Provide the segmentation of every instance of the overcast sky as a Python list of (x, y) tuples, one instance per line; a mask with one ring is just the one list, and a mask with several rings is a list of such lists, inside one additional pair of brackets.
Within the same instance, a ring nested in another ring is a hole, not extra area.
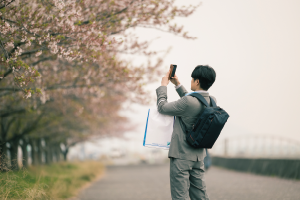
[[(197, 36), (197, 40), (188, 40), (162, 32), (146, 29), (139, 29), (135, 31), (141, 39), (149, 39), (159, 37), (150, 48), (157, 50), (162, 50), (172, 47), (171, 51), (164, 61), (167, 71), (170, 63), (177, 64), (177, 75), (184, 86), (190, 91), (191, 72), (198, 64), (207, 64), (214, 68), (217, 74), (216, 81), (209, 91), (211, 95), (216, 97), (219, 105), (229, 113), (230, 117), (222, 133), (222, 137), (245, 134), (269, 134), (296, 139), (300, 141), (300, 96), (299, 91), (300, 81), (298, 77), (300, 73), (300, 0), (294, 0), (253, 0), (249, 1), (233, 0), (203, 0), (201, 5), (193, 15), (188, 18), (176, 19), (176, 23), (183, 24), (190, 35)], [(133, 134), (142, 141), (148, 108), (137, 106), (137, 111), (133, 113), (128, 113), (132, 121), (138, 124), (138, 128)], [(179, 98), (171, 82), (168, 87), (168, 101), (174, 101)], [(148, 87), (152, 95), (156, 95), (154, 90), (161, 84), (158, 82)], [(195, 0), (184, 0), (185, 4), (196, 4), (200, 2)]]

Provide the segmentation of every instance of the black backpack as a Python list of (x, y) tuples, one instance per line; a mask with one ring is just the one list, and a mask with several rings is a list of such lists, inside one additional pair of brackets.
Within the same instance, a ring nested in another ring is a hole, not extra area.
[(204, 97), (200, 94), (196, 93), (193, 93), (189, 95), (195, 97), (202, 103), (207, 107), (202, 112), (198, 117), (195, 124), (193, 125), (192, 130), (187, 130), (185, 125), (180, 117), (179, 118), (180, 124), (183, 125), (184, 129), (186, 133), (186, 137), (187, 143), (191, 146), (195, 148), (212, 148), (220, 133), (223, 128), (229, 117), (228, 113), (224, 110), (216, 105), (215, 101), (210, 97), (212, 107), (210, 107)]

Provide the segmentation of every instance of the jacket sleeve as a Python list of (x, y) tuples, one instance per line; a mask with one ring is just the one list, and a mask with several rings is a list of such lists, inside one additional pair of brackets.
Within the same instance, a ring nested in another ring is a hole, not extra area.
[(181, 97), (185, 96), (186, 92), (187, 94), (188, 92), (182, 84), (180, 87), (176, 89), (176, 90), (180, 97)]
[(157, 104), (158, 112), (162, 114), (174, 116), (182, 116), (186, 112), (187, 102), (187, 97), (184, 97), (176, 101), (168, 103), (167, 98), (167, 87), (165, 86), (160, 86), (160, 87), (156, 89), (157, 97)]

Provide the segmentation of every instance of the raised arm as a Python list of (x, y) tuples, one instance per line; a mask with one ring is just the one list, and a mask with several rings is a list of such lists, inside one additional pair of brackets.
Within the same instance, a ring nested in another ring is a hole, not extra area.
[(165, 86), (161, 86), (156, 89), (157, 97), (157, 104), (158, 112), (162, 114), (174, 116), (182, 116), (186, 112), (187, 102), (187, 97), (184, 97), (176, 101), (168, 103), (167, 98), (167, 87)]
[(186, 96), (184, 95), (189, 92), (187, 92), (187, 91), (180, 82), (179, 79), (176, 74), (175, 74), (173, 78), (170, 79), (170, 80), (175, 86), (176, 90), (180, 97)]
[(188, 92), (183, 85), (179, 84), (181, 85), (177, 85), (180, 87), (176, 87), (176, 90), (180, 97), (181, 97), (185, 96), (186, 92), (187, 94)]

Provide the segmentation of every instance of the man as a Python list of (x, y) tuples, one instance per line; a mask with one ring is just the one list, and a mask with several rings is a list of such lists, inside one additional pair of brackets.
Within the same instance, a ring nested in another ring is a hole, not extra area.
[[(189, 94), (186, 90), (180, 83), (179, 79), (176, 75), (170, 80), (175, 86), (177, 92), (181, 98), (178, 101), (167, 103), (167, 86), (169, 82), (168, 75), (169, 77), (170, 70), (162, 79), (160, 88), (156, 88), (158, 112), (167, 115), (176, 116), (168, 157), (170, 158), (170, 175), (171, 195), (173, 200), (209, 200), (204, 179), (204, 158), (206, 154), (204, 148), (196, 149), (187, 144), (185, 131), (180, 123), (179, 118), (181, 118), (187, 129), (193, 128), (192, 127), (199, 115), (203, 110), (205, 106), (199, 102), (197, 98), (187, 95)], [(203, 65), (199, 65), (192, 71), (191, 90), (200, 93), (210, 105), (209, 93), (206, 91), (211, 87), (215, 80), (216, 76), (214, 69), (209, 66)]]

